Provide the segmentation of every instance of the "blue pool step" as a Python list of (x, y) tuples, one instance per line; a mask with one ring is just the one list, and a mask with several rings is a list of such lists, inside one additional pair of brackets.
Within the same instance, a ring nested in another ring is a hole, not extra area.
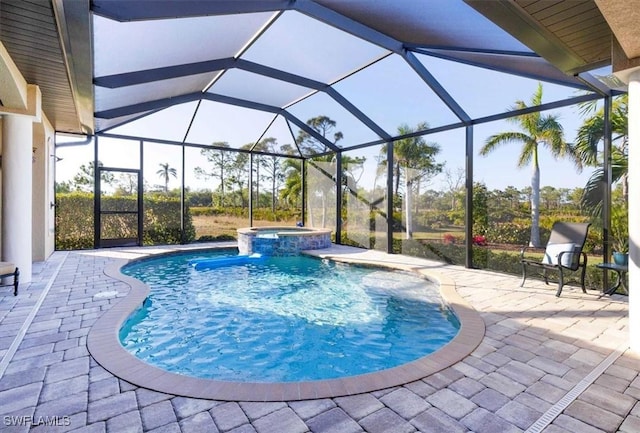
[(210, 269), (224, 266), (239, 265), (257, 261), (264, 258), (263, 254), (256, 253), (249, 255), (244, 255), (228, 256), (208, 258), (196, 259), (189, 260), (188, 264), (196, 270)]

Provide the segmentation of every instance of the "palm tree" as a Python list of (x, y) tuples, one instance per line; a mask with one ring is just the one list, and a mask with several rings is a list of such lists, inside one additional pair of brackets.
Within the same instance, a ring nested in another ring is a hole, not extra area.
[[(590, 166), (598, 166), (589, 179), (585, 187), (581, 200), (582, 206), (590, 212), (593, 216), (597, 217), (601, 216), (603, 191), (606, 186), (602, 164), (602, 156), (598, 149), (598, 145), (603, 141), (605, 132), (604, 117), (604, 107), (597, 109), (595, 104), (584, 104), (582, 113), (588, 115), (578, 131), (575, 148), (583, 163)], [(613, 98), (610, 121), (613, 135), (611, 157), (612, 163), (611, 172), (612, 182), (621, 182), (622, 188), (622, 199), (626, 202), (628, 198), (628, 183), (627, 179), (628, 173), (628, 112), (627, 108), (628, 94)]]
[[(517, 144), (522, 146), (516, 165), (521, 168), (531, 164), (532, 169), (531, 186), (531, 227), (530, 246), (540, 247), (539, 212), (540, 188), (539, 146), (544, 145), (554, 158), (569, 157), (580, 171), (582, 167), (581, 160), (577, 155), (573, 146), (564, 140), (563, 130), (557, 115), (549, 114), (543, 115), (540, 111), (521, 115), (508, 119), (520, 126), (521, 131), (506, 132), (495, 134), (489, 137), (480, 151), (480, 155), (485, 156), (489, 154), (501, 145)], [(542, 103), (543, 88), (540, 82), (537, 89), (531, 99), (530, 106), (536, 106)], [(521, 110), (529, 107), (523, 100), (517, 100), (511, 110)]]
[(284, 188), (280, 192), (281, 199), (286, 202), (290, 206), (294, 206), (301, 205), (300, 201), (302, 194), (302, 161), (298, 159), (291, 158), (284, 160), (284, 171), (286, 175)]
[(160, 169), (156, 173), (160, 178), (164, 180), (164, 191), (166, 195), (168, 192), (168, 186), (170, 175), (177, 179), (177, 173), (176, 169), (169, 166), (169, 163), (159, 163)]
[[(419, 193), (420, 183), (424, 178), (442, 172), (443, 164), (435, 163), (435, 157), (440, 150), (438, 143), (427, 143), (421, 135), (402, 139), (395, 141), (393, 147), (393, 158), (394, 162), (393, 173), (395, 184), (394, 195), (398, 195), (401, 176), (404, 180), (405, 197), (404, 201), (406, 222), (406, 239), (412, 239), (412, 197), (414, 189)], [(398, 126), (398, 134), (401, 136), (428, 129), (428, 123), (422, 122), (414, 129), (405, 124)], [(386, 145), (381, 148), (382, 155), (386, 154)], [(386, 158), (380, 160), (380, 165), (386, 165)]]

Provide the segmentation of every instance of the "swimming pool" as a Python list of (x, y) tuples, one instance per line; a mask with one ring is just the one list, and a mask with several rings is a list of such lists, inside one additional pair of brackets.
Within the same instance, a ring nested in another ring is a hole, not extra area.
[(331, 379), (368, 373), (391, 368), (413, 361), (435, 351), (451, 340), (458, 333), (459, 324), (455, 316), (443, 303), (436, 285), (412, 273), (354, 266), (303, 256), (269, 258), (259, 263), (196, 271), (187, 265), (188, 260), (204, 254), (192, 253), (141, 261), (123, 268), (122, 272), (140, 279), (152, 288), (144, 304), (124, 324), (120, 331), (120, 339), (124, 347), (143, 361), (169, 371), (189, 376), (226, 381), (275, 383)]

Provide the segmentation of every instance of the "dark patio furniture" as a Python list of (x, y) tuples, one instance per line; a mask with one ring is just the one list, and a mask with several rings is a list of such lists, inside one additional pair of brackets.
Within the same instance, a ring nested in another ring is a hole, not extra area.
[(7, 262), (0, 262), (0, 281), (4, 279), (4, 278), (13, 277), (13, 282), (9, 284), (4, 284), (0, 285), (1, 287), (14, 286), (14, 296), (17, 296), (18, 292), (19, 278), (19, 269), (13, 263)]
[(520, 286), (522, 287), (527, 277), (527, 268), (531, 267), (542, 268), (544, 280), (548, 285), (548, 271), (557, 271), (559, 275), (558, 288), (556, 294), (557, 298), (561, 294), (564, 283), (564, 274), (565, 270), (576, 271), (581, 268), (581, 273), (580, 280), (583, 293), (586, 293), (585, 284), (585, 279), (587, 260), (587, 255), (582, 251), (587, 235), (590, 223), (581, 223), (555, 222), (553, 226), (542, 260), (538, 261), (524, 258), (524, 254), (532, 248), (530, 247), (523, 247), (520, 254), (520, 259), (522, 266), (523, 278)]
[(609, 288), (603, 288), (603, 292), (601, 296), (605, 295), (611, 295), (615, 293), (621, 285), (625, 294), (629, 294), (628, 287), (626, 281), (626, 275), (628, 271), (628, 265), (619, 265), (615, 263), (600, 263), (595, 266), (600, 269), (614, 271), (616, 274), (616, 282)]

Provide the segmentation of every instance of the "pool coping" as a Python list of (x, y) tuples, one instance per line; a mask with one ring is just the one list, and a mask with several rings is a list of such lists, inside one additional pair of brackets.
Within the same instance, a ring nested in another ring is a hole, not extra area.
[[(420, 266), (386, 262), (382, 263), (326, 253), (321, 250), (312, 250), (305, 254), (347, 263), (372, 265), (415, 272), (439, 283), (441, 295), (446, 304), (454, 311), (460, 323), (460, 330), (452, 340), (436, 352), (405, 364), (380, 371), (342, 378), (297, 382), (268, 383), (256, 382), (236, 382), (197, 378), (169, 372), (146, 363), (127, 351), (120, 343), (118, 334), (121, 327), (133, 311), (140, 307), (150, 291), (148, 286), (135, 278), (121, 274), (120, 268), (134, 260), (118, 259), (105, 266), (105, 274), (130, 286), (129, 293), (97, 319), (87, 335), (87, 346), (90, 353), (100, 365), (115, 376), (138, 386), (165, 393), (179, 396), (227, 401), (276, 402), (338, 397), (365, 393), (402, 385), (422, 379), (446, 368), (464, 359), (479, 345), (485, 335), (485, 324), (478, 312), (457, 293), (454, 280), (437, 272)], [(159, 254), (150, 253), (135, 260), (182, 252), (177, 249), (171, 252)], [(211, 246), (201, 249), (212, 250)], [(200, 249), (188, 249), (192, 252)]]

